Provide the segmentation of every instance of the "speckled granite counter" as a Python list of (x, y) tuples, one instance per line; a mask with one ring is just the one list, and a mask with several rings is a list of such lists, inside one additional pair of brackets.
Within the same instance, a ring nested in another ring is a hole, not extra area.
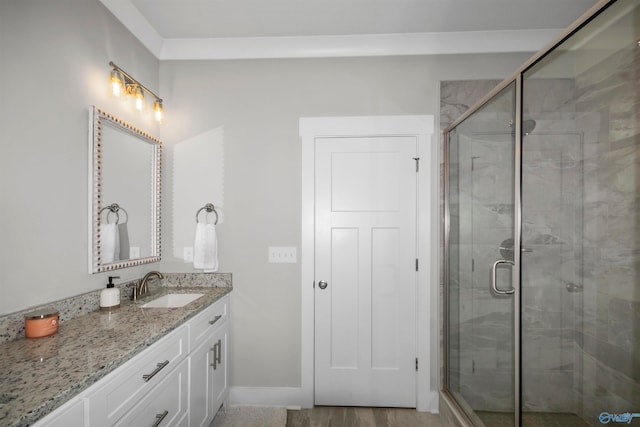
[[(52, 336), (38, 339), (20, 339), (0, 344), (0, 425), (7, 427), (29, 426), (108, 374), (140, 352), (231, 291), (232, 287), (163, 287), (152, 295), (135, 303), (123, 300), (121, 308), (112, 312), (92, 312), (62, 323), (58, 333)], [(181, 308), (142, 308), (141, 305), (166, 293), (188, 293), (192, 292), (204, 293), (205, 295)]]

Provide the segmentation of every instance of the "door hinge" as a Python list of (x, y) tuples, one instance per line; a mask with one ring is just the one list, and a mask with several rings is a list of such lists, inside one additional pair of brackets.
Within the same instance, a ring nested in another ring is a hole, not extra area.
[(419, 164), (420, 158), (418, 157), (414, 158), (413, 159), (415, 160), (416, 164), (416, 172), (419, 172)]
[(415, 271), (419, 271), (419, 260), (417, 257), (415, 260)]
[(418, 359), (416, 356), (415, 361), (415, 370), (418, 371)]

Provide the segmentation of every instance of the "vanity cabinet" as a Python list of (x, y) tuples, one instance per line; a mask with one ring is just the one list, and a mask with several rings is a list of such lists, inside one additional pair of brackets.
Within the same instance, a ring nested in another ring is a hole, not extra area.
[[(88, 403), (89, 423), (91, 427), (110, 427), (131, 410), (145, 397), (149, 395), (158, 386), (162, 386), (163, 379), (173, 372), (176, 366), (188, 356), (188, 325), (183, 325), (131, 360), (95, 385), (93, 391), (85, 397)], [(152, 416), (156, 414), (148, 414)]]
[(199, 315), (193, 322), (193, 327), (191, 331), (191, 342), (195, 348), (190, 355), (191, 368), (190, 377), (190, 427), (205, 427), (209, 425), (218, 410), (228, 395), (228, 378), (227, 355), (229, 327), (228, 316), (228, 297), (225, 297)]
[(189, 365), (188, 360), (184, 360), (169, 374), (126, 415), (116, 423), (114, 427), (164, 426), (188, 426), (188, 387)]
[(228, 374), (229, 296), (227, 295), (131, 359), (83, 392), (37, 422), (34, 427), (72, 427), (152, 426), (167, 427), (208, 426), (228, 395)]
[(84, 405), (84, 399), (77, 397), (63, 405), (36, 423), (33, 427), (40, 427), (44, 426), (51, 427), (85, 426), (83, 422), (85, 410)]

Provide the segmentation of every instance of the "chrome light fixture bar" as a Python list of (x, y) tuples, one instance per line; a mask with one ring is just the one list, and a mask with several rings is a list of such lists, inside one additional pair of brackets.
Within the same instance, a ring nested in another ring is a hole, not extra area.
[(125, 95), (131, 96), (134, 100), (136, 109), (140, 111), (144, 109), (144, 97), (145, 92), (155, 98), (153, 105), (153, 111), (154, 119), (158, 122), (162, 122), (164, 117), (163, 104), (163, 100), (110, 60), (109, 65), (112, 68), (110, 74), (110, 82), (111, 92), (113, 96), (118, 97)]

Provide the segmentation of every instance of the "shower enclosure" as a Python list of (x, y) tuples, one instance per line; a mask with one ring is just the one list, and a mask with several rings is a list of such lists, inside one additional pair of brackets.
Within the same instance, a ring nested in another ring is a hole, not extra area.
[(445, 347), (443, 400), (461, 424), (487, 426), (592, 426), (629, 421), (640, 424), (640, 2), (634, 0), (602, 1), (576, 23), (549, 49), (543, 50), (445, 131), (445, 258), (444, 337)]

